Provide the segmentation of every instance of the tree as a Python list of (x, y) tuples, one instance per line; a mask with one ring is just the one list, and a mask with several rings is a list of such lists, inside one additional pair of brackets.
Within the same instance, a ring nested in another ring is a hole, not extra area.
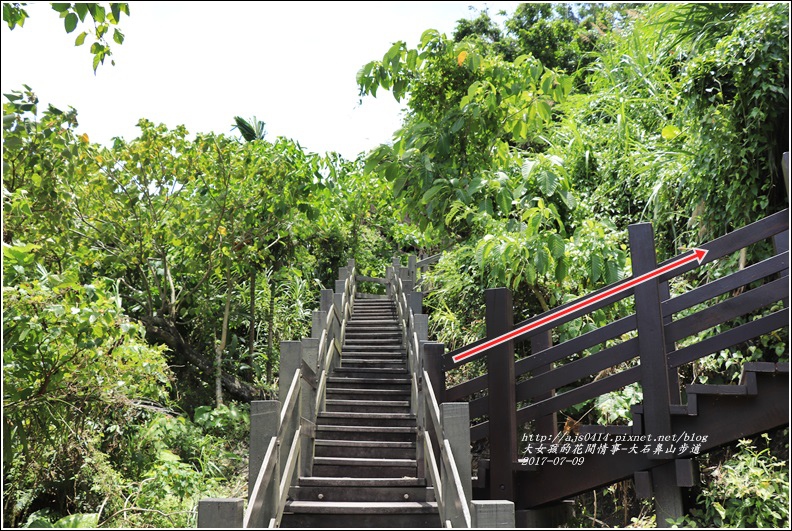
[[(64, 22), (65, 33), (73, 33), (81, 23), (85, 23), (89, 15), (94, 27), (86, 31), (82, 31), (75, 40), (75, 46), (82, 46), (89, 34), (95, 39), (90, 48), (90, 52), (93, 56), (93, 69), (95, 73), (100, 64), (104, 64), (105, 59), (112, 56), (111, 48), (108, 37), (111, 26), (117, 26), (123, 13), (129, 16), (129, 3), (111, 3), (107, 4), (95, 3), (51, 3), (52, 9), (59, 13)], [(22, 28), (29, 16), (25, 8), (27, 3), (10, 2), (3, 4), (3, 21), (7, 23), (11, 31), (18, 26)], [(121, 45), (124, 41), (125, 37), (118, 27), (113, 27), (112, 39), (115, 44)], [(111, 58), (111, 65), (116, 63)]]

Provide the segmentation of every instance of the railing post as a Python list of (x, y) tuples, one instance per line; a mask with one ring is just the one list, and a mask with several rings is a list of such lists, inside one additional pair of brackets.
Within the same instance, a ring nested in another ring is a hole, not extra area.
[(386, 269), (386, 273), (385, 277), (386, 283), (386, 292), (388, 298), (392, 297), (393, 293), (393, 288), (394, 270), (392, 266), (388, 266)]
[(408, 279), (415, 283), (417, 279), (416, 276), (416, 269), (417, 257), (413, 254), (408, 255)]
[[(557, 417), (557, 412), (540, 417), (535, 422), (535, 430), (537, 434), (546, 435), (553, 437), (557, 435), (558, 430)], [(549, 330), (531, 337), (531, 355), (535, 355), (542, 351), (552, 347), (552, 332)], [(548, 372), (552, 369), (552, 363), (535, 369), (532, 373), (532, 378)], [(535, 397), (534, 401), (538, 401), (550, 398), (555, 395), (554, 389)]]
[(198, 508), (198, 517), (197, 528), (213, 528), (217, 529), (228, 528), (242, 528), (244, 519), (244, 500), (240, 498), (207, 498), (199, 501)]
[[(415, 373), (418, 388), (416, 400), (411, 406), (411, 412), (416, 415), (417, 434), (416, 441), (416, 453), (417, 477), (421, 478), (425, 478), (425, 460), (423, 444), (423, 431), (425, 428), (425, 408), (424, 410), (425, 398), (422, 392), (425, 388), (422, 381), (422, 352), (428, 336), (428, 316), (421, 314), (414, 315), (413, 330), (417, 336), (418, 342), (418, 351), (414, 353), (414, 359), (410, 361), (416, 365), (410, 369)], [(412, 342), (412, 337), (407, 339)]]
[(301, 356), (301, 341), (281, 341), (280, 346), (279, 394), (279, 401), (283, 403), (289, 390), (295, 372), (300, 368)]
[[(433, 342), (427, 342), (422, 344), (423, 348), (422, 365), (428, 376), (438, 404), (442, 404), (445, 398), (445, 379), (442, 367), (442, 357), (446, 348), (443, 343)], [(435, 460), (439, 463), (441, 462), (440, 447), (443, 441), (438, 441), (433, 438), (432, 443), (435, 453)], [(427, 414), (424, 410), (424, 429), (426, 426), (426, 416)], [(425, 396), (421, 401), (423, 406), (426, 403)], [(431, 437), (433, 436), (430, 429), (426, 434)], [(425, 385), (423, 393), (427, 392)]]
[(333, 302), (333, 290), (329, 289), (322, 289), (320, 292), (320, 311), (327, 312), (330, 308)]
[(312, 320), (311, 337), (314, 338), (320, 339), (326, 321), (327, 315), (327, 311), (317, 311), (312, 311)]
[[(472, 498), (472, 479), (470, 441), (470, 427), (469, 406), (468, 402), (447, 402), (440, 405), (440, 422), (444, 436), (448, 440), (459, 475), (461, 481), (465, 504), (469, 503)], [(446, 507), (446, 518), (451, 520), (452, 524), (459, 523), (458, 527), (465, 527), (464, 514), (449, 510), (455, 506), (456, 490), (452, 477), (443, 477), (443, 485), (444, 507)], [(451, 514), (452, 518), (447, 517)]]
[(300, 412), (301, 422), (306, 422), (306, 433), (301, 433), (300, 450), (300, 459), (299, 476), (311, 476), (314, 453), (314, 437), (317, 414), (315, 410), (316, 404), (317, 383), (316, 379), (318, 375), (317, 369), (319, 352), (319, 339), (311, 338), (302, 340), (302, 360), (307, 367), (314, 371), (313, 381), (309, 381), (306, 377), (311, 375), (304, 375), (301, 382), (301, 403)]
[(504, 500), (474, 500), (470, 503), (472, 526), (474, 528), (515, 528), (515, 511), (513, 502)]
[[(643, 421), (646, 435), (655, 437), (672, 435), (670, 406), (671, 400), (669, 387), (670, 383), (659, 284), (655, 278), (635, 286), (634, 292), (643, 397)], [(671, 462), (654, 468), (651, 472), (655, 496), (657, 526), (665, 526), (669, 518), (676, 519), (684, 515), (682, 493), (676, 482), (676, 466)], [(632, 224), (628, 227), (633, 276), (637, 277), (656, 268), (656, 258), (652, 225), (648, 223)], [(674, 456), (666, 453), (657, 455), (657, 459), (667, 459)]]
[(409, 309), (411, 309), (414, 315), (422, 314), (423, 306), (423, 293), (419, 291), (412, 291), (408, 293), (407, 300)]
[(411, 293), (413, 289), (413, 281), (411, 280), (402, 280), (403, 293), (405, 294), (405, 298), (407, 298), (408, 299), (408, 303), (409, 305), (409, 301), (408, 297), (410, 292)]
[[(490, 349), (487, 359), (488, 366), (489, 428), (490, 458), (490, 499), (514, 499), (514, 488), (513, 463), (517, 461), (516, 409), (514, 343), (510, 341)], [(513, 316), (512, 293), (506, 288), (485, 289), (486, 315), (486, 332), (488, 338), (493, 338), (513, 330)]]
[(445, 348), (443, 343), (433, 342), (427, 342), (424, 344), (423, 361), (423, 367), (426, 371), (428, 375), (434, 391), (436, 400), (440, 405), (445, 399), (445, 379), (442, 367), (442, 358)]
[[(268, 447), (272, 438), (277, 436), (280, 424), (281, 402), (271, 400), (269, 401), (252, 401), (250, 415), (251, 421), (249, 451), (248, 480), (248, 496), (251, 496)], [(269, 485), (262, 485), (265, 489), (264, 498), (264, 506), (268, 509), (260, 515), (273, 513), (277, 507), (279, 500), (280, 468), (279, 449), (275, 447), (275, 458), (279, 461), (275, 465), (273, 472), (273, 478)], [(255, 522), (250, 522), (251, 527), (266, 527), (268, 522), (264, 522), (262, 517), (261, 521)], [(252, 504), (255, 500), (247, 500)], [(211, 527), (224, 527), (220, 525)]]

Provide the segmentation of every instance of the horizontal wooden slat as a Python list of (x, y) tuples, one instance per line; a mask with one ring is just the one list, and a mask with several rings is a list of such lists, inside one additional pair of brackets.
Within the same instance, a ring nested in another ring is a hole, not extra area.
[(569, 391), (517, 410), (517, 423), (523, 423), (586, 401), (636, 382), (640, 379), (640, 367), (633, 367), (597, 381), (586, 384)]
[[(571, 313), (553, 321), (537, 327), (529, 334), (514, 338), (514, 343), (520, 343), (529, 339), (533, 336), (544, 333), (565, 323), (608, 306), (633, 295), (635, 289), (629, 288)], [(611, 289), (618, 285), (628, 281), (633, 277), (628, 277), (621, 281), (596, 290), (583, 297), (574, 300), (514, 325), (513, 329), (517, 329), (547, 317), (550, 313), (555, 313), (579, 303), (582, 299), (592, 297)], [(450, 352), (443, 356), (443, 370), (447, 371), (452, 368), (458, 367), (487, 355), (488, 351), (483, 351), (468, 358), (462, 363), (458, 364), (453, 361), (454, 356), (484, 342), (488, 339), (485, 338)]]
[(516, 401), (528, 400), (540, 395), (565, 386), (584, 378), (596, 374), (605, 369), (630, 360), (638, 355), (638, 340), (634, 338), (613, 346), (570, 363), (557, 367), (550, 371), (533, 377), (516, 385)]
[(740, 271), (710, 282), (683, 294), (663, 302), (662, 306), (663, 314), (666, 317), (748, 284), (788, 268), (788, 253), (772, 257), (750, 266)]
[(761, 318), (739, 326), (715, 336), (673, 352), (669, 354), (669, 366), (678, 367), (715, 352), (775, 330), (788, 325), (789, 315), (789, 310), (786, 308)]
[(783, 277), (776, 280), (726, 300), (674, 322), (666, 327), (666, 341), (670, 343), (702, 331), (740, 316), (745, 315), (780, 300), (789, 292), (789, 277)]
[(417, 262), (415, 265), (416, 268), (424, 267), (430, 265), (439, 261), (442, 256), (442, 252), (426, 258), (422, 260)]
[[(788, 221), (789, 211), (787, 209), (745, 226), (721, 237), (699, 246), (709, 252), (702, 262), (702, 266), (715, 260), (721, 258), (759, 241), (769, 238), (778, 233), (788, 229)], [(696, 268), (700, 267), (696, 260), (658, 277), (658, 282), (662, 282), (681, 275)], [(678, 258), (678, 256), (660, 263), (658, 268)]]
[(484, 396), (475, 399), (469, 402), (469, 411), (471, 419), (480, 417), (488, 415), (489, 411), (489, 396)]
[(489, 421), (486, 421), (475, 425), (471, 427), (470, 432), (471, 442), (474, 442), (489, 436)]
[(381, 284), (387, 284), (387, 280), (383, 278), (375, 277), (371, 277), (360, 275), (356, 275), (356, 277), (355, 278), (357, 282), (369, 282)]
[(515, 365), (515, 374), (519, 376), (527, 372), (562, 359), (570, 355), (600, 344), (606, 341), (620, 336), (635, 329), (636, 325), (635, 315), (631, 314), (607, 325), (539, 352), (518, 360)]
[(484, 375), (477, 377), (452, 387), (446, 389), (445, 394), (445, 399), (449, 402), (456, 401), (488, 388), (488, 375), (484, 373)]

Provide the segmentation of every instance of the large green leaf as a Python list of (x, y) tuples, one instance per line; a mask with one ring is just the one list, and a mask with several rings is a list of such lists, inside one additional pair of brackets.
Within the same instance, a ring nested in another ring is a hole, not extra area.
[(554, 194), (558, 186), (559, 182), (558, 176), (555, 173), (548, 169), (544, 169), (537, 174), (537, 183), (543, 195), (548, 198)]

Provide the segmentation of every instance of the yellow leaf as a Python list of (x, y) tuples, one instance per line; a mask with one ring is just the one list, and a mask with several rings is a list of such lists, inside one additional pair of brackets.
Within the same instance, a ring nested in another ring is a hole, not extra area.
[(221, 235), (225, 236), (227, 234), (227, 230), (222, 226), (221, 225), (218, 229), (218, 231)]
[(458, 55), (457, 60), (459, 66), (462, 66), (468, 54), (468, 52), (467, 51), (463, 51)]
[(85, 143), (89, 143), (89, 138), (86, 132), (79, 137), (82, 142)]

